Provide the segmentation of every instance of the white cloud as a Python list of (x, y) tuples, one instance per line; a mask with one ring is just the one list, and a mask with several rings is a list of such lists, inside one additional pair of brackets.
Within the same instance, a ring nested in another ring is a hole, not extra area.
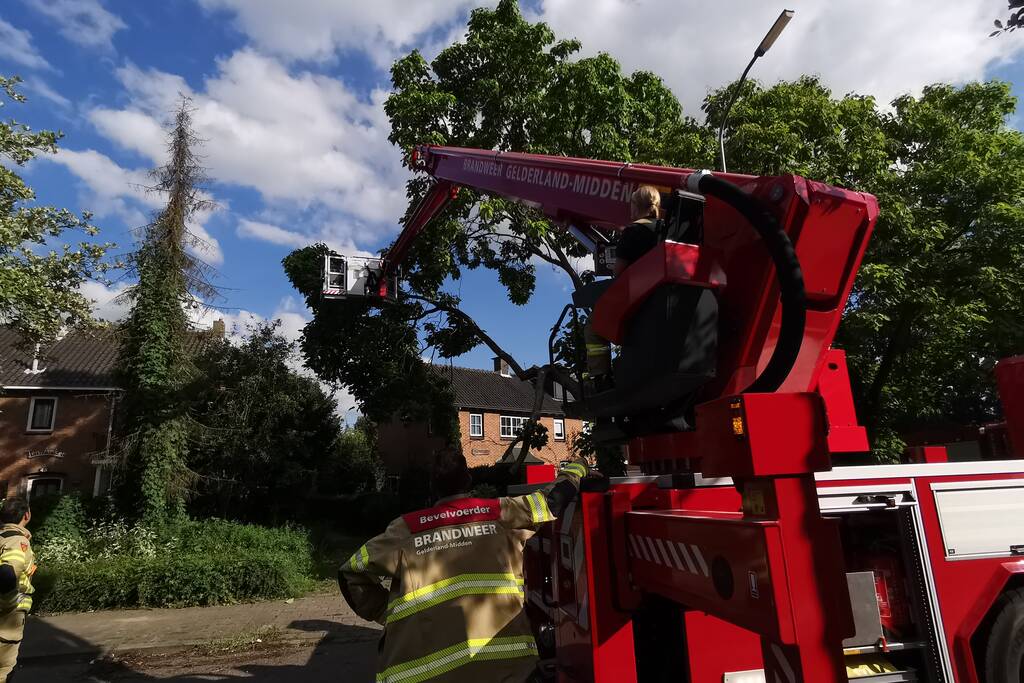
[(69, 108), (72, 102), (56, 91), (47, 83), (41, 79), (37, 78), (31, 78), (26, 81), (25, 85), (27, 89), (45, 99), (63, 108)]
[(160, 205), (159, 197), (152, 193), (147, 192), (145, 188), (151, 181), (145, 169), (125, 169), (107, 156), (95, 150), (78, 151), (69, 149), (62, 149), (55, 155), (47, 158), (65, 167), (82, 181), (92, 192), (101, 197), (129, 197), (154, 209)]
[[(754, 66), (750, 76), (766, 83), (817, 73), (838, 96), (850, 92), (875, 95), (883, 104), (906, 92), (915, 92), (934, 82), (960, 82), (982, 78), (987, 68), (1024, 50), (1020, 41), (988, 39), (998, 7), (988, 0), (963, 0), (937, 3), (932, 0), (862, 0), (858, 2), (822, 2), (818, 0), (793, 0), (788, 6), (797, 10), (794, 18), (769, 53)], [(646, 69), (662, 76), (691, 115), (700, 115), (699, 106), (708, 90), (727, 84), (737, 78), (780, 9), (777, 5), (756, 0), (709, 3), (696, 0), (542, 0), (540, 15), (560, 37), (578, 37), (588, 54), (604, 51), (616, 57), (627, 71)]]
[(31, 7), (57, 24), (59, 32), (68, 40), (82, 46), (109, 50), (113, 50), (112, 39), (116, 32), (127, 27), (121, 19), (107, 10), (98, 0), (27, 0)]
[(32, 36), (28, 31), (20, 29), (0, 18), (0, 58), (30, 69), (43, 70), (49, 70), (53, 68), (47, 61), (36, 49), (32, 42)]
[(461, 21), (471, 7), (495, 2), (482, 3), (478, 0), (434, 0), (414, 2), (407, 0), (376, 0), (372, 2), (347, 2), (335, 0), (295, 0), (285, 3), (274, 0), (198, 0), (208, 10), (225, 10), (234, 15), (236, 26), (262, 50), (289, 59), (320, 61), (333, 60), (340, 52), (359, 51), (366, 53), (379, 66), (386, 68), (397, 55), (427, 41), (435, 30)]
[(93, 303), (93, 314), (97, 319), (114, 322), (122, 319), (128, 314), (128, 306), (118, 298), (125, 292), (129, 285), (125, 283), (116, 282), (109, 286), (95, 280), (88, 280), (79, 287), (79, 292)]
[[(64, 148), (52, 156), (42, 157), (67, 168), (88, 190), (81, 199), (81, 204), (99, 216), (118, 216), (128, 227), (139, 227), (151, 221), (148, 213), (163, 207), (166, 198), (160, 193), (146, 190), (153, 182), (146, 169), (126, 169), (107, 156), (95, 150), (76, 151)], [(214, 266), (223, 264), (224, 256), (218, 240), (209, 233), (205, 226), (217, 208), (196, 212), (187, 228), (199, 242), (189, 247), (195, 255)], [(203, 199), (213, 199), (204, 193)]]
[(311, 243), (309, 238), (300, 233), (266, 223), (244, 219), (240, 219), (237, 231), (239, 236), (269, 242), (273, 244), (296, 247), (304, 247)]
[(358, 248), (352, 240), (347, 226), (329, 223), (305, 232), (290, 230), (265, 222), (246, 219), (240, 219), (236, 233), (241, 237), (258, 240), (289, 247), (299, 248), (321, 242), (337, 252), (352, 256), (372, 257), (377, 254)]
[(200, 212), (188, 223), (187, 228), (196, 241), (190, 247), (190, 251), (205, 262), (213, 266), (223, 265), (224, 259), (224, 254), (219, 241), (210, 234), (204, 224), (212, 214), (214, 210), (205, 210)]
[(311, 236), (326, 235), (336, 243), (378, 243), (394, 233), (405, 206), (405, 173), (400, 164), (400, 153), (388, 143), (389, 125), (382, 106), (387, 93), (377, 90), (362, 98), (337, 79), (306, 71), (292, 72), (276, 60), (246, 49), (218, 62), (218, 72), (204, 81), (202, 89), (190, 89), (178, 75), (127, 65), (117, 72), (133, 104), (124, 109), (96, 108), (88, 116), (100, 133), (123, 147), (160, 162), (167, 153), (161, 123), (175, 107), (179, 93), (192, 98), (194, 130), (205, 142), (200, 150), (208, 175), (216, 182), (253, 188), (273, 207), (283, 208), (293, 226), (297, 215), (306, 217), (300, 228), (276, 231), (250, 223), (240, 224), (241, 234), (287, 245), (309, 244)]

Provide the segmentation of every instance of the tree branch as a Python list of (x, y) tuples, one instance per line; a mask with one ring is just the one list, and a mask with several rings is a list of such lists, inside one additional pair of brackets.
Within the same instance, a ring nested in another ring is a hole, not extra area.
[(574, 289), (578, 289), (583, 286), (582, 280), (574, 267), (572, 266), (563, 250), (552, 240), (545, 237), (545, 241), (549, 247), (557, 256), (561, 266), (569, 276), (573, 283)]
[(524, 381), (528, 380), (529, 376), (516, 359), (493, 340), (470, 316), (457, 307), (421, 295), (406, 293), (407, 298), (425, 302), (447, 313), (451, 316), (457, 318), (474, 329), (476, 335), (496, 356), (505, 361), (518, 378)]
[(907, 336), (910, 331), (915, 315), (906, 310), (906, 305), (897, 310), (900, 316), (887, 342), (874, 377), (866, 395), (867, 421), (870, 426), (877, 427), (876, 423), (880, 409), (881, 395), (895, 367), (896, 362), (903, 353)]

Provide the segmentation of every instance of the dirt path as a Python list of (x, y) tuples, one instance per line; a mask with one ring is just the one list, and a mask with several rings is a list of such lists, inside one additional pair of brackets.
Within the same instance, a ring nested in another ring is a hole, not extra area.
[(286, 601), (204, 608), (111, 611), (38, 617), (30, 615), (22, 648), (21, 667), (14, 679), (15, 683), (89, 683), (159, 681), (186, 683), (239, 680), (247, 683), (372, 681), (379, 627), (356, 618), (338, 594), (327, 594)]
[(222, 653), (203, 651), (133, 654), (118, 656), (111, 660), (90, 663), (88, 658), (55, 662), (32, 660), (19, 671), (16, 683), (139, 683), (147, 682), (194, 683), (217, 681), (243, 681), (247, 683), (290, 683), (294, 681), (305, 683), (361, 683), (374, 681), (374, 659), (376, 652), (376, 632), (371, 639), (357, 637), (347, 642), (328, 638), (315, 645), (304, 643), (273, 644), (246, 651)]

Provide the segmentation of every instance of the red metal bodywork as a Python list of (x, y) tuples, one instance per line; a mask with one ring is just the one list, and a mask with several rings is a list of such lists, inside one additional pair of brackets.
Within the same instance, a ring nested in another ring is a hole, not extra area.
[[(586, 565), (579, 569), (591, 592), (586, 596), (574, 594), (573, 601), (591, 604), (589, 615), (581, 623), (577, 615), (558, 606), (540, 606), (533, 589), (540, 583), (528, 579), (533, 606), (558, 623), (560, 665), (578, 675), (561, 677), (561, 681), (636, 681), (633, 634), (629, 611), (639, 603), (640, 590), (661, 594), (693, 607), (684, 615), (688, 670), (678, 678), (692, 683), (721, 683), (725, 673), (763, 668), (765, 660), (761, 637), (753, 630), (778, 632), (781, 640), (788, 639), (790, 619), (785, 608), (779, 618), (750, 596), (750, 584), (737, 585), (736, 609), (730, 622), (701, 611), (715, 602), (706, 598), (715, 591), (691, 546), (696, 545), (704, 561), (722, 551), (745, 556), (752, 567), (766, 555), (757, 551), (766, 543), (778, 549), (773, 523), (744, 522), (739, 512), (741, 497), (732, 485), (686, 489), (660, 489), (654, 481), (616, 485), (607, 494), (583, 493), (573, 517), (573, 526), (588, 531), (584, 536)], [(945, 557), (941, 528), (931, 486), (936, 483), (1024, 479), (1024, 461), (980, 463), (973, 474), (971, 463), (960, 463), (838, 468), (816, 482), (817, 494), (828, 495), (831, 490), (862, 488), (865, 492), (902, 484), (917, 497), (928, 568), (932, 576), (940, 626), (953, 678), (958, 683), (978, 683), (970, 638), (1013, 576), (1024, 576), (1024, 561), (1004, 557), (952, 560)], [(689, 523), (701, 527), (701, 518), (726, 520), (743, 528), (733, 539), (743, 539), (747, 545), (735, 548), (713, 528), (676, 533), (666, 527), (685, 523), (684, 510), (701, 510)], [(766, 567), (761, 564), (756, 589), (763, 598), (785, 599), (785, 592), (765, 577)], [(638, 537), (659, 538), (686, 535), (686, 549), (668, 547), (666, 543), (640, 546)], [(824, 552), (825, 559), (841, 561), (841, 549)], [(793, 589), (792, 594), (807, 597), (804, 587)], [(834, 595), (826, 605), (835, 609), (839, 599)], [(670, 570), (677, 563), (686, 571)], [(674, 510), (667, 514), (650, 510)]]
[[(820, 515), (819, 494), (828, 487), (866, 485), (850, 467), (850, 477), (820, 474), (831, 469), (830, 454), (867, 451), (867, 436), (856, 420), (844, 355), (830, 347), (879, 211), (874, 197), (791, 176), (763, 177), (720, 174), (762, 203), (787, 233), (801, 262), (808, 304), (804, 337), (795, 365), (776, 394), (741, 394), (770, 360), (779, 337), (781, 310), (774, 268), (758, 235), (733, 208), (708, 196), (703, 210), (704, 236), (702, 245), (662, 244), (625, 270), (594, 307), (594, 327), (611, 340), (620, 339), (637, 307), (659, 286), (677, 282), (715, 289), (719, 307), (718, 364), (716, 377), (699, 390), (695, 431), (656, 434), (631, 440), (628, 460), (649, 473), (701, 472), (708, 477), (730, 477), (731, 487), (660, 487), (651, 483), (618, 483), (605, 493), (584, 493), (564, 516), (533, 539), (525, 563), (529, 608), (554, 626), (559, 681), (630, 683), (637, 680), (633, 615), (646, 596), (659, 595), (683, 606), (690, 682), (719, 683), (724, 672), (764, 667), (767, 681), (829, 683), (847, 680), (841, 641), (853, 632), (837, 523)], [(388, 275), (394, 273), (429, 220), (443, 210), (460, 185), (519, 200), (563, 224), (601, 231), (614, 230), (628, 223), (628, 197), (638, 184), (652, 184), (664, 192), (687, 188), (693, 170), (559, 157), (426, 146), (416, 149), (418, 167), (436, 179), (386, 258)], [(868, 483), (906, 483), (916, 488), (946, 641), (953, 644), (957, 680), (966, 683), (974, 676), (969, 639), (1008, 575), (1021, 564), (997, 559), (950, 562), (941, 556), (942, 540), (927, 474)], [(1023, 363), (1000, 366), (1000, 386), (1010, 383), (1008, 413), (1018, 425), (1013, 441), (1024, 444)]]
[(1011, 446), (1017, 457), (1024, 457), (1024, 356), (1018, 356), (998, 362), (995, 371), (998, 384), (1006, 422), (1010, 437)]

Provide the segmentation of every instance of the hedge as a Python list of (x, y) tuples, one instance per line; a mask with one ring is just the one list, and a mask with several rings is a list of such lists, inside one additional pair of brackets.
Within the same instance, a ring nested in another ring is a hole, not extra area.
[(308, 532), (291, 528), (269, 528), (218, 520), (184, 520), (156, 531), (126, 526), (119, 522), (100, 521), (84, 528), (75, 528), (74, 503), (67, 503), (65, 513), (52, 519), (39, 549), (42, 562), (34, 580), (38, 610), (54, 612), (143, 607), (175, 607), (212, 605), (299, 596), (313, 587), (315, 570)]
[(38, 574), (39, 592), (38, 609), (49, 612), (58, 612), (143, 607), (171, 607), (202, 606), (299, 596), (312, 587), (312, 580), (306, 572), (300, 570), (292, 559), (280, 554), (249, 552), (218, 553), (212, 546), (209, 551), (150, 558), (119, 558), (41, 568)]

